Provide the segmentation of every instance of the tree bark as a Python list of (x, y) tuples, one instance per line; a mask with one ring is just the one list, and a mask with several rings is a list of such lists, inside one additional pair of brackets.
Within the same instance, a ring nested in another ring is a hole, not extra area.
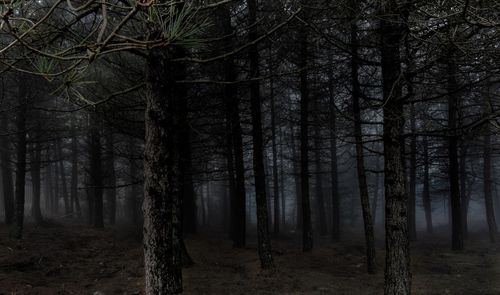
[(384, 183), (386, 203), (385, 207), (386, 249), (386, 262), (384, 294), (389, 295), (395, 295), (410, 294), (411, 286), (410, 261), (408, 231), (408, 202), (405, 190), (405, 184), (401, 140), (404, 125), (403, 120), (404, 113), (401, 80), (400, 50), (402, 35), (402, 28), (400, 24), (403, 23), (399, 6), (399, 1), (391, 0), (382, 3), (380, 14), (384, 16), (381, 20), (381, 53), (382, 77), (384, 105), (383, 109), (384, 126), (383, 131), (385, 175)]
[(416, 162), (417, 149), (416, 140), (416, 128), (415, 107), (413, 103), (411, 103), (410, 108), (410, 126), (412, 134), (410, 138), (410, 156), (409, 179), (410, 177), (409, 186), (409, 237), (411, 241), (415, 241), (417, 239), (416, 220)]
[(16, 237), (21, 240), (23, 231), (24, 221), (25, 194), (26, 158), (26, 123), (27, 101), (28, 99), (26, 89), (27, 85), (21, 82), (19, 89), (19, 102), (16, 121), (17, 137), (17, 157), (16, 170), (15, 193), (16, 230)]
[(32, 144), (31, 152), (30, 156), (32, 188), (33, 195), (32, 204), (32, 215), (36, 224), (40, 226), (43, 222), (43, 219), (40, 206), (41, 192), (41, 149), (38, 137), (36, 135), (35, 138), (36, 142)]
[(102, 156), (101, 135), (99, 129), (98, 122), (99, 120), (96, 113), (92, 113), (90, 121), (89, 140), (89, 145), (88, 149), (89, 153), (89, 185), (90, 194), (93, 200), (93, 225), (97, 228), (104, 228), (103, 205), (103, 189)]
[(106, 192), (107, 213), (110, 225), (114, 225), (116, 221), (116, 175), (115, 171), (114, 138), (113, 133), (111, 130), (105, 140), (106, 149), (105, 162), (106, 168), (105, 176), (107, 185)]
[[(313, 239), (311, 215), (309, 183), (309, 132), (309, 92), (307, 64), (308, 52), (308, 40), (305, 26), (301, 26), (299, 34), (300, 50), (299, 57), (300, 79), (300, 164), (301, 186), (302, 223), (302, 231), (303, 251), (308, 252), (312, 251), (313, 245)], [(308, 19), (305, 15), (304, 19)]]
[(460, 196), (459, 181), (458, 152), (458, 137), (455, 130), (458, 126), (457, 118), (458, 100), (459, 98), (454, 93), (458, 88), (457, 79), (456, 81), (457, 69), (450, 56), (446, 66), (447, 73), (448, 101), (448, 128), (450, 131), (448, 138), (448, 155), (449, 165), (448, 170), (449, 174), (450, 196), (449, 194), (451, 211), (452, 226), (452, 250), (463, 250), (463, 233), (462, 212), (462, 208)]
[[(354, 20), (351, 26), (351, 49), (352, 53), (351, 60), (351, 74), (353, 106), (354, 129), (356, 152), (356, 158), (359, 190), (360, 194), (364, 227), (367, 258), (367, 269), (368, 273), (375, 273), (375, 247), (374, 232), (369, 201), (369, 194), (364, 159), (363, 137), (362, 133), (360, 100), (361, 92), (359, 81), (358, 48), (357, 34), (358, 30), (356, 22)], [(356, 1), (354, 10), (358, 11), (358, 5)]]
[(72, 164), (71, 177), (71, 206), (76, 211), (78, 219), (82, 217), (82, 216), (79, 198), (78, 191), (78, 140), (76, 132), (76, 126), (75, 117), (73, 117), (72, 120), (71, 134), (72, 138), (71, 143), (71, 160)]
[(427, 233), (431, 235), (433, 234), (432, 211), (432, 205), (430, 191), (430, 179), (429, 174), (430, 166), (428, 142), (428, 138), (424, 136), (423, 143), (424, 165), (424, 173), (423, 186), (422, 197), (425, 216), (426, 222)]
[[(250, 78), (250, 95), (253, 147), (253, 158), (257, 212), (258, 250), (262, 269), (268, 269), (274, 267), (270, 237), (269, 236), (268, 211), (267, 204), (265, 171), (263, 149), (262, 128), (261, 107), (260, 84), (258, 78), (260, 77), (259, 68), (259, 52), (256, 44), (249, 46)], [(249, 42), (253, 42), (258, 38), (257, 17), (257, 0), (247, 0), (248, 10)]]
[(275, 101), (273, 80), (271, 78), (270, 84), (271, 114), (271, 120), (272, 142), (272, 157), (273, 165), (272, 169), (273, 179), (273, 188), (274, 210), (274, 234), (278, 235), (280, 231), (280, 206), (279, 189), (278, 166), (278, 160), (277, 143), (276, 118)]
[(66, 179), (66, 174), (64, 164), (64, 159), (62, 147), (60, 138), (56, 141), (57, 157), (58, 159), (56, 165), (59, 165), (59, 176), (60, 174), (62, 192), (65, 211), (66, 216), (69, 216), (71, 213), (71, 206), (70, 201), (68, 197), (68, 193)]
[(337, 147), (337, 111), (335, 105), (333, 68), (331, 66), (328, 71), (329, 90), (330, 118), (330, 150), (331, 188), (332, 216), (332, 237), (333, 241), (340, 241), (340, 199), (338, 187), (338, 170)]
[(485, 203), (485, 209), (487, 225), (488, 225), (490, 241), (494, 244), (498, 238), (498, 231), (495, 218), (495, 214), (493, 204), (493, 183), (491, 173), (492, 168), (491, 145), (491, 133), (489, 123), (486, 127), (484, 138), (483, 157), (483, 188)]
[(176, 83), (179, 64), (171, 60), (178, 55), (176, 46), (170, 48), (156, 48), (150, 50), (147, 61), (148, 75), (148, 93), (146, 103), (146, 142), (144, 154), (144, 202), (143, 206), (144, 218), (144, 243), (146, 294), (177, 294), (182, 292), (182, 264), (180, 216), (181, 181), (179, 170), (180, 158), (179, 153), (178, 122), (179, 100), (184, 99), (180, 93), (180, 86)]
[[(14, 222), (15, 205), (14, 207), (14, 185), (13, 181), (11, 165), (10, 140), (8, 136), (0, 136), (0, 157), (2, 173), (3, 198), (4, 204), (5, 222), (8, 226)], [(6, 114), (2, 114), (1, 119), (1, 123), (4, 129), (4, 130), (8, 130), (8, 119)]]

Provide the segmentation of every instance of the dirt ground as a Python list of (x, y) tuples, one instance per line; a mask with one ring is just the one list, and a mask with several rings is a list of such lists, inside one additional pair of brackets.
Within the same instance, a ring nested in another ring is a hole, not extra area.
[[(0, 294), (91, 294), (95, 295), (128, 294), (143, 294), (143, 272), (142, 249), (139, 238), (116, 229), (94, 230), (84, 226), (57, 226), (41, 228), (28, 227), (21, 243), (10, 237), (6, 227), (0, 227)], [(377, 250), (379, 271), (376, 275), (365, 274), (364, 250), (362, 240), (334, 243), (321, 240), (311, 254), (303, 254), (300, 250), (300, 243), (291, 239), (274, 239), (276, 271), (261, 273), (255, 245), (251, 245), (245, 249), (232, 249), (230, 241), (213, 239), (206, 236), (199, 236), (186, 240), (188, 249), (196, 265), (184, 270), (185, 294), (381, 294), (383, 290), (383, 274), (384, 254), (381, 248)], [(417, 242), (412, 247), (413, 294), (500, 294), (500, 245), (492, 245), (487, 241), (467, 242), (465, 252), (455, 253), (449, 250), (446, 241), (432, 242)]]

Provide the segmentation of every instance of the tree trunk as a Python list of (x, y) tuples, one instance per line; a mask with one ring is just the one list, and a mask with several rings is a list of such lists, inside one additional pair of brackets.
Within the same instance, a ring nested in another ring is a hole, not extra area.
[[(316, 125), (314, 130), (315, 132), (314, 137), (315, 161), (315, 190), (317, 213), (317, 227), (319, 228), (319, 232), (321, 236), (325, 236), (327, 233), (327, 228), (325, 208), (325, 202), (323, 194), (322, 171), (321, 152), (321, 136), (320, 123), (316, 115), (315, 120)], [(319, 111), (317, 104), (315, 101), (315, 114)]]
[(423, 142), (424, 164), (424, 173), (423, 186), (422, 197), (425, 216), (426, 219), (427, 233), (431, 235), (433, 234), (432, 213), (431, 199), (430, 190), (430, 178), (429, 176), (430, 164), (428, 146), (428, 138), (424, 136)]
[(66, 174), (64, 164), (64, 159), (63, 152), (61, 144), (61, 140), (60, 139), (56, 141), (57, 156), (58, 160), (59, 161), (55, 164), (60, 166), (59, 167), (61, 181), (61, 185), (66, 216), (69, 216), (71, 213), (71, 206), (70, 201), (68, 197), (68, 193), (66, 179)]
[(491, 173), (492, 166), (491, 163), (491, 133), (489, 123), (486, 127), (484, 138), (483, 157), (483, 182), (485, 205), (486, 220), (488, 225), (490, 241), (493, 243), (495, 243), (498, 237), (498, 231), (496, 223), (494, 210), (493, 203), (493, 198), (492, 194), (493, 184)]
[(76, 211), (78, 219), (82, 217), (82, 216), (79, 198), (78, 191), (78, 140), (76, 132), (76, 124), (74, 116), (72, 119), (71, 137), (72, 135), (71, 148), (71, 159), (72, 163), (71, 182), (71, 201), (72, 207)]
[(398, 6), (400, 2), (393, 0), (382, 2), (381, 13), (385, 17), (381, 19), (381, 58), (382, 70), (384, 125), (383, 131), (385, 175), (384, 183), (386, 203), (385, 207), (386, 249), (386, 262), (384, 294), (389, 295), (395, 295), (410, 294), (411, 286), (410, 261), (408, 231), (408, 201), (405, 192), (405, 184), (401, 140), (404, 126), (403, 121), (404, 113), (401, 82), (400, 81), (401, 70), (400, 59), (400, 44), (402, 36), (401, 17)]
[(459, 180), (458, 153), (458, 137), (456, 134), (456, 129), (458, 126), (457, 118), (458, 100), (459, 98), (454, 93), (458, 88), (457, 79), (456, 81), (457, 70), (456, 66), (452, 60), (448, 60), (446, 67), (447, 68), (448, 98), (448, 128), (450, 132), (448, 139), (449, 180), (450, 190), (450, 201), (452, 225), (452, 250), (463, 250), (463, 234), (462, 211), (461, 201), (460, 197)]
[(300, 33), (300, 55), (299, 59), (300, 79), (300, 162), (302, 214), (302, 229), (303, 251), (308, 252), (312, 251), (313, 245), (313, 239), (311, 215), (309, 183), (309, 160), (308, 156), (309, 152), (309, 137), (308, 133), (309, 125), (309, 96), (308, 73), (307, 69), (308, 47), (307, 33), (305, 26), (301, 26)]
[[(367, 260), (367, 267), (368, 273), (375, 273), (375, 249), (374, 232), (370, 208), (368, 187), (364, 159), (363, 137), (362, 133), (360, 100), (361, 92), (359, 81), (359, 75), (358, 54), (357, 33), (358, 29), (355, 20), (351, 26), (351, 49), (352, 53), (351, 62), (351, 74), (353, 106), (354, 129), (356, 150), (356, 158), (358, 178), (358, 182), (361, 201), (364, 226)], [(357, 1), (354, 10), (358, 10)]]
[[(253, 150), (253, 158), (257, 212), (258, 249), (261, 265), (263, 269), (273, 268), (274, 267), (270, 237), (269, 236), (268, 214), (266, 190), (266, 179), (264, 163), (262, 129), (260, 88), (259, 77), (259, 52), (256, 44), (252, 44), (249, 48), (250, 76), (250, 97), (252, 124)], [(258, 38), (257, 17), (257, 0), (247, 0), (248, 10), (249, 42), (253, 42)]]
[(32, 215), (36, 224), (40, 226), (43, 222), (43, 219), (40, 206), (41, 192), (41, 149), (39, 139), (36, 135), (35, 138), (36, 142), (32, 145), (30, 157), (32, 186), (33, 197), (32, 200)]
[(415, 107), (413, 103), (411, 103), (410, 108), (410, 123), (411, 127), (410, 148), (410, 166), (409, 177), (410, 177), (409, 186), (409, 237), (411, 241), (415, 241), (417, 239), (416, 222), (416, 159), (417, 152), (416, 137), (416, 128)]
[(464, 143), (463, 138), (460, 142), (460, 154), (459, 165), (460, 173), (459, 171), (460, 177), (460, 197), (462, 205), (462, 218), (463, 234), (464, 240), (468, 238), (468, 210), (467, 177), (467, 169), (466, 165), (467, 157), (467, 147)]
[(15, 193), (16, 200), (15, 201), (16, 223), (16, 235), (18, 239), (21, 239), (23, 230), (24, 222), (25, 193), (26, 159), (26, 119), (27, 97), (26, 89), (27, 85), (22, 85), (25, 83), (21, 83), (19, 90), (19, 102), (16, 121), (17, 137), (17, 159), (16, 170)]
[[(8, 226), (14, 222), (14, 215), (15, 211), (14, 202), (14, 188), (11, 165), (10, 140), (8, 136), (0, 136), (0, 157), (2, 173), (3, 198), (4, 204), (5, 222)], [(1, 117), (1, 123), (5, 131), (8, 131), (8, 121), (7, 114), (3, 113)]]
[(335, 105), (333, 68), (331, 66), (328, 71), (329, 90), (330, 120), (330, 150), (331, 188), (332, 216), (332, 239), (336, 241), (340, 240), (340, 199), (338, 187), (338, 171), (337, 148), (337, 115), (337, 111)]
[(106, 147), (106, 151), (105, 160), (106, 169), (105, 176), (107, 185), (106, 192), (107, 213), (109, 218), (109, 224), (114, 225), (116, 221), (116, 180), (114, 152), (114, 138), (113, 133), (111, 130), (105, 140)]
[(92, 196), (94, 208), (93, 213), (93, 225), (97, 228), (104, 228), (103, 205), (103, 189), (102, 156), (101, 136), (98, 124), (99, 120), (96, 113), (92, 113), (89, 133), (89, 145), (88, 149), (89, 153), (89, 177), (90, 195)]
[(278, 161), (277, 142), (276, 119), (275, 101), (273, 80), (271, 78), (270, 84), (271, 114), (271, 120), (272, 142), (272, 157), (273, 165), (272, 169), (273, 179), (273, 187), (274, 209), (274, 234), (278, 235), (280, 231), (280, 218), (279, 189), (278, 166)]
[(182, 257), (180, 208), (179, 207), (182, 187), (179, 172), (180, 158), (179, 154), (178, 119), (179, 104), (183, 98), (179, 84), (175, 83), (178, 74), (183, 75), (178, 63), (171, 60), (179, 55), (177, 47), (167, 48), (158, 47), (150, 50), (147, 61), (148, 71), (148, 94), (146, 102), (146, 142), (144, 154), (144, 202), (143, 206), (144, 218), (144, 243), (146, 294), (177, 294), (182, 292)]

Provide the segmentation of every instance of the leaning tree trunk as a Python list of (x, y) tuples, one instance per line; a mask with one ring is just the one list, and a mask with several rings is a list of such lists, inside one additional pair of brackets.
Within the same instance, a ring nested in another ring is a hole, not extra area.
[(143, 206), (144, 220), (143, 232), (144, 236), (145, 278), (145, 291), (147, 295), (162, 294), (176, 294), (182, 292), (182, 262), (179, 203), (181, 196), (181, 181), (179, 177), (179, 152), (176, 121), (179, 101), (179, 85), (175, 84), (178, 64), (171, 59), (177, 56), (177, 47), (165, 48), (158, 47), (151, 50), (147, 59), (148, 77), (148, 94), (146, 100), (146, 111), (145, 126), (146, 130), (144, 158), (144, 202)]
[[(8, 226), (14, 222), (14, 214), (15, 210), (14, 205), (14, 188), (11, 165), (10, 140), (8, 136), (0, 136), (0, 163), (1, 161), (3, 191), (4, 205), (5, 222)], [(1, 124), (5, 131), (8, 131), (8, 121), (7, 114), (2, 114), (1, 119)]]
[[(261, 265), (265, 269), (274, 267), (271, 244), (269, 233), (267, 200), (266, 191), (266, 185), (263, 148), (260, 87), (259, 78), (259, 54), (257, 45), (253, 44), (249, 48), (250, 76), (250, 97), (252, 126), (253, 148), (253, 158), (257, 215), (258, 249)], [(247, 0), (248, 10), (249, 15), (248, 22), (249, 28), (249, 41), (253, 42), (258, 38), (257, 23), (257, 0)]]
[(404, 125), (403, 121), (404, 111), (401, 82), (400, 45), (402, 37), (402, 14), (399, 10), (399, 1), (390, 0), (382, 3), (381, 14), (385, 16), (381, 20), (380, 28), (381, 38), (381, 53), (383, 96), (384, 100), (383, 113), (384, 125), (383, 130), (385, 177), (385, 197), (386, 203), (385, 207), (386, 249), (386, 262), (384, 294), (389, 295), (396, 295), (410, 294), (411, 286), (410, 261), (408, 231), (408, 202), (405, 187), (404, 170), (402, 153), (403, 149), (401, 137), (403, 132)]
[[(351, 27), (351, 48), (352, 52), (351, 63), (351, 74), (353, 106), (354, 129), (356, 152), (356, 158), (358, 178), (358, 183), (361, 201), (364, 226), (367, 260), (367, 267), (368, 273), (375, 273), (375, 247), (373, 223), (371, 215), (369, 200), (369, 195), (365, 165), (364, 160), (363, 135), (362, 134), (360, 98), (361, 92), (359, 81), (359, 75), (357, 34), (358, 30), (357, 25), (354, 21)], [(357, 2), (354, 10), (358, 11)]]

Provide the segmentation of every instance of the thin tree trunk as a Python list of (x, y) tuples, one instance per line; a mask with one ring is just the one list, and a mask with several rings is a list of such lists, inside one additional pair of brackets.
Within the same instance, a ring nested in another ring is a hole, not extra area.
[[(309, 183), (309, 137), (308, 133), (309, 125), (309, 91), (307, 66), (308, 50), (308, 40), (305, 26), (301, 26), (300, 33), (300, 59), (299, 63), (300, 73), (300, 162), (302, 214), (302, 231), (303, 251), (308, 252), (312, 251), (313, 245), (313, 239), (311, 215)], [(307, 19), (306, 15), (304, 18)]]
[[(262, 269), (266, 269), (274, 267), (270, 237), (269, 236), (268, 212), (266, 190), (266, 181), (263, 150), (261, 108), (260, 85), (258, 78), (260, 77), (259, 70), (259, 52), (256, 44), (252, 44), (249, 48), (250, 76), (251, 81), (250, 86), (250, 97), (252, 124), (253, 150), (253, 159), (255, 183), (255, 189), (257, 210), (258, 250)], [(258, 38), (257, 17), (257, 0), (247, 0), (248, 10), (249, 42), (253, 42)]]
[(94, 208), (93, 213), (93, 227), (100, 228), (104, 227), (103, 206), (103, 189), (102, 156), (101, 135), (99, 130), (97, 114), (93, 113), (91, 115), (91, 124), (89, 132), (89, 169), (90, 191), (92, 196)]
[(74, 210), (76, 210), (77, 215), (78, 219), (82, 217), (82, 215), (78, 193), (78, 140), (76, 132), (76, 126), (75, 117), (73, 117), (72, 120), (71, 137), (72, 135), (71, 148), (71, 159), (72, 163), (71, 182), (71, 197), (72, 209), (74, 203)]
[(16, 171), (15, 192), (16, 230), (16, 235), (18, 239), (21, 239), (23, 230), (24, 222), (25, 193), (26, 159), (26, 116), (27, 100), (26, 85), (20, 85), (19, 90), (19, 101), (16, 124), (17, 134), (17, 158)]
[(331, 161), (330, 159), (331, 179), (331, 192), (332, 214), (332, 238), (334, 242), (340, 240), (340, 199), (338, 185), (338, 170), (337, 147), (337, 113), (335, 105), (333, 68), (331, 66), (328, 71), (329, 90), (330, 118), (330, 153)]
[(409, 186), (409, 237), (411, 241), (415, 241), (417, 239), (416, 222), (416, 164), (417, 147), (416, 142), (417, 139), (415, 134), (416, 132), (416, 128), (415, 107), (413, 103), (411, 103), (410, 108), (410, 118), (411, 132), (412, 134), (410, 140), (410, 166), (409, 177), (410, 177)]
[(40, 206), (41, 192), (41, 148), (37, 136), (35, 136), (36, 141), (32, 146), (30, 157), (32, 186), (33, 197), (32, 202), (32, 215), (36, 224), (40, 226), (43, 222), (43, 219)]
[(462, 205), (462, 216), (463, 234), (464, 240), (468, 239), (468, 210), (467, 177), (467, 169), (466, 165), (467, 157), (467, 147), (462, 139), (460, 142), (460, 152), (459, 167), (460, 173), (459, 171), (460, 181), (460, 197)]
[[(363, 137), (362, 133), (360, 100), (361, 92), (359, 81), (359, 77), (358, 53), (357, 33), (358, 29), (355, 20), (351, 26), (351, 49), (352, 53), (351, 62), (351, 71), (353, 107), (354, 128), (356, 151), (356, 158), (359, 190), (361, 199), (362, 211), (364, 226), (367, 260), (367, 267), (368, 273), (375, 273), (375, 249), (374, 232), (369, 201), (369, 194), (364, 159)], [(356, 1), (354, 10), (358, 11), (358, 5)]]
[(106, 148), (106, 153), (105, 158), (106, 172), (105, 174), (107, 186), (106, 193), (107, 212), (109, 219), (109, 224), (114, 225), (116, 221), (116, 175), (115, 171), (114, 138), (113, 133), (111, 130), (105, 140)]
[[(14, 185), (13, 181), (11, 165), (10, 140), (8, 136), (0, 136), (0, 157), (2, 173), (2, 180), (4, 204), (5, 222), (8, 226), (14, 222), (15, 205), (14, 207)], [(8, 129), (8, 119), (6, 114), (2, 114), (1, 119), (1, 123), (5, 131), (9, 130)]]
[(448, 149), (449, 171), (450, 195), (450, 202), (452, 225), (452, 250), (463, 250), (463, 236), (462, 209), (460, 196), (459, 181), (458, 152), (458, 137), (455, 130), (458, 126), (457, 118), (458, 100), (459, 98), (454, 93), (458, 88), (457, 79), (456, 81), (457, 70), (456, 66), (451, 59), (447, 62), (448, 104), (448, 128), (451, 133), (448, 138)]
[(60, 166), (59, 167), (61, 181), (61, 185), (65, 211), (67, 217), (70, 213), (71, 215), (71, 210), (70, 201), (68, 197), (68, 193), (66, 179), (66, 174), (64, 164), (64, 159), (63, 152), (61, 144), (61, 140), (56, 140), (56, 144), (58, 163), (55, 164)]
[(484, 138), (483, 157), (483, 188), (485, 203), (485, 209), (487, 225), (488, 225), (490, 241), (493, 243), (495, 243), (498, 237), (498, 231), (496, 223), (493, 205), (493, 200), (492, 191), (493, 183), (491, 173), (492, 166), (491, 163), (492, 162), (491, 155), (491, 133), (489, 123), (486, 127)]
[[(325, 202), (323, 192), (322, 173), (321, 150), (321, 136), (320, 123), (316, 115), (315, 120), (316, 125), (314, 130), (315, 132), (314, 137), (315, 173), (315, 190), (317, 213), (317, 225), (321, 236), (325, 236), (327, 233), (327, 228), (325, 206)], [(315, 102), (315, 112), (318, 112), (317, 102)]]
[(429, 175), (430, 165), (428, 145), (428, 138), (424, 136), (423, 143), (424, 165), (424, 173), (423, 186), (422, 197), (426, 222), (427, 229), (427, 233), (431, 235), (433, 234), (432, 213), (431, 199), (430, 190), (430, 179)]
[(280, 231), (280, 218), (279, 189), (278, 166), (277, 142), (276, 137), (277, 137), (276, 124), (277, 117), (276, 119), (275, 101), (273, 80), (271, 79), (270, 83), (271, 115), (271, 120), (272, 142), (272, 157), (273, 165), (272, 169), (273, 179), (273, 187), (274, 209), (274, 234), (278, 235)]

